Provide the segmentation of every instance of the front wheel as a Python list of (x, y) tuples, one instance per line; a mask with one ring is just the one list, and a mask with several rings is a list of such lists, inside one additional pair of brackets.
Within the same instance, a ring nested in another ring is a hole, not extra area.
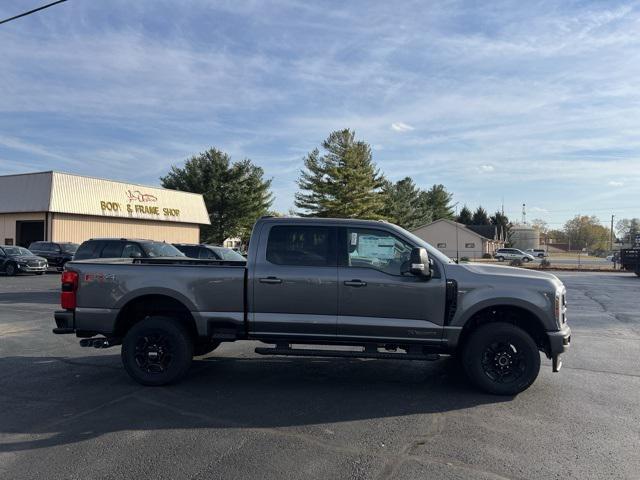
[(193, 352), (193, 345), (191, 337), (185, 327), (181, 324), (180, 320), (166, 317), (148, 317), (132, 327), (123, 339), (121, 357), (125, 369), (130, 376), (139, 383), (150, 386), (158, 386), (168, 384), (178, 380), (186, 374), (191, 364)]
[(534, 341), (525, 331), (513, 325), (505, 323), (490, 323), (480, 327), (472, 333), (465, 345), (462, 354), (463, 366), (468, 377), (479, 388), (489, 393), (499, 395), (515, 395), (527, 389), (537, 378), (540, 368), (540, 354)]
[(527, 257), (523, 257), (522, 261), (526, 263), (527, 263), (531, 260)]
[(8, 263), (5, 268), (5, 272), (7, 276), (12, 276), (16, 275), (17, 271), (17, 268), (15, 264), (11, 263)]
[(496, 257), (496, 259), (500, 262), (504, 261), (504, 257), (500, 256)]

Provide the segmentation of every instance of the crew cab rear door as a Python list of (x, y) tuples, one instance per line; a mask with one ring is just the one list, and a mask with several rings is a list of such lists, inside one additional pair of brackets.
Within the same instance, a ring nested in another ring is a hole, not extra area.
[(259, 254), (255, 261), (253, 277), (252, 334), (259, 336), (298, 337), (302, 339), (310, 337), (335, 337), (337, 321), (337, 277), (336, 228), (325, 224), (266, 224), (260, 236)]

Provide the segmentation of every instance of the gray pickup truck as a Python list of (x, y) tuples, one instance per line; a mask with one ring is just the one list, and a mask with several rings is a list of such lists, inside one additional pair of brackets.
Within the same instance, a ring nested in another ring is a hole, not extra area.
[(258, 354), (420, 360), (433, 360), (442, 355), (457, 355), (471, 382), (489, 393), (513, 395), (532, 385), (540, 370), (540, 351), (552, 360), (553, 372), (561, 368), (560, 356), (570, 345), (570, 330), (566, 322), (565, 286), (552, 274), (504, 266), (473, 264), (457, 264), (419, 238), (401, 228), (385, 222), (346, 219), (264, 218), (255, 223), (246, 262), (173, 258), (96, 259), (68, 262), (62, 277), (61, 311), (55, 312), (56, 334), (77, 334), (83, 346), (103, 348), (122, 344), (121, 356), (126, 371), (137, 381), (146, 385), (163, 385), (177, 380), (186, 373), (194, 356), (208, 354), (224, 341), (255, 340), (269, 344), (255, 349)]

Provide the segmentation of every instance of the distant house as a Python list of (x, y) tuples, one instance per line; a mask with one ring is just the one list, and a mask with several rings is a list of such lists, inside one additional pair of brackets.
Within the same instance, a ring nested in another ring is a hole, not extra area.
[(451, 258), (461, 257), (480, 258), (485, 254), (493, 254), (496, 249), (504, 247), (505, 240), (502, 233), (496, 225), (466, 225), (446, 219), (440, 219), (412, 230), (415, 235), (429, 243)]

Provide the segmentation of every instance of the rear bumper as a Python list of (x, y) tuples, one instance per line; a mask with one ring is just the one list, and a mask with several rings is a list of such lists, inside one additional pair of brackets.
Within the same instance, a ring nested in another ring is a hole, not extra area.
[(63, 310), (61, 311), (55, 311), (54, 316), (56, 326), (53, 330), (53, 334), (70, 334), (75, 333), (74, 318), (74, 311)]

